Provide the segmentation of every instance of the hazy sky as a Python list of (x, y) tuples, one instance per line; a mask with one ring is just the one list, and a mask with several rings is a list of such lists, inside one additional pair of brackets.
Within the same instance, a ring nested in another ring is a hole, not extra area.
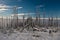
[[(35, 15), (36, 10), (36, 6), (41, 5), (42, 5), (42, 8), (38, 8), (41, 10), (39, 10), (42, 18), (43, 12), (44, 12), (47, 18), (49, 16), (50, 17), (51, 16), (55, 17), (56, 16), (60, 17), (60, 0), (0, 0), (0, 6), (8, 7), (15, 6), (15, 5), (22, 8), (20, 9), (18, 9), (18, 13), (30, 13), (31, 15)], [(1, 10), (0, 8), (0, 15), (8, 15), (14, 12), (13, 11), (12, 9), (6, 9), (2, 8)], [(44, 11), (41, 9), (45, 8), (45, 11)]]

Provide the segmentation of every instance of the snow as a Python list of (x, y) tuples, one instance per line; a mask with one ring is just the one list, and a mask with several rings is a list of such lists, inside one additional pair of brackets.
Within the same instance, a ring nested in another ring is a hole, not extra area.
[[(54, 33), (50, 34), (47, 32), (28, 32), (24, 33), (26, 32), (21, 32), (21, 33), (17, 31), (15, 31), (15, 32), (8, 36), (8, 34), (4, 34), (0, 32), (0, 40), (60, 40), (60, 33)], [(39, 35), (39, 37), (35, 37), (32, 35)]]

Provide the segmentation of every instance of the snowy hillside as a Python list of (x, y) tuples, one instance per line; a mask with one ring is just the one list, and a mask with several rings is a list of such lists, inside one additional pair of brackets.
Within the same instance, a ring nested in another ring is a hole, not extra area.
[[(47, 32), (23, 32), (21, 33), (17, 31), (15, 31), (15, 32), (8, 36), (8, 34), (4, 34), (0, 32), (0, 40), (60, 40), (60, 33), (52, 33), (51, 35)], [(40, 35), (36, 37), (37, 36), (32, 36), (35, 35)]]

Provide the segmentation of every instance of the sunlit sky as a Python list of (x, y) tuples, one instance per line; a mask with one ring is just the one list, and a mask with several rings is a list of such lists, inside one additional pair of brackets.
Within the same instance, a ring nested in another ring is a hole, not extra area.
[[(22, 8), (18, 9), (18, 14), (25, 13), (23, 14), (30, 13), (30, 15), (35, 16), (36, 11), (36, 7), (40, 5), (41, 5), (43, 6), (39, 8), (40, 10), (39, 9), (41, 17), (43, 17), (43, 13), (45, 13), (45, 17), (52, 17), (50, 16), (56, 17), (56, 16), (60, 17), (60, 0), (0, 0), (0, 7), (4, 6), (4, 7), (8, 7), (17, 6)], [(13, 13), (13, 9), (9, 9), (1, 8), (3, 9), (0, 8), (0, 16), (3, 16), (1, 15), (6, 16), (7, 16)], [(43, 10), (44, 9), (46, 10)]]

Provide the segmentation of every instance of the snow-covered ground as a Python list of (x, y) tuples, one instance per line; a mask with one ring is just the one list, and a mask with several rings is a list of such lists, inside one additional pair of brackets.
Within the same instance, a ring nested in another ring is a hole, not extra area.
[[(58, 33), (54, 33), (50, 34), (46, 32), (23, 32), (21, 33), (17, 31), (14, 32), (16, 33), (12, 33), (12, 34), (8, 36), (8, 34), (6, 34), (0, 33), (0, 40), (60, 40), (60, 32)], [(40, 35), (38, 37), (34, 37), (33, 35)]]

